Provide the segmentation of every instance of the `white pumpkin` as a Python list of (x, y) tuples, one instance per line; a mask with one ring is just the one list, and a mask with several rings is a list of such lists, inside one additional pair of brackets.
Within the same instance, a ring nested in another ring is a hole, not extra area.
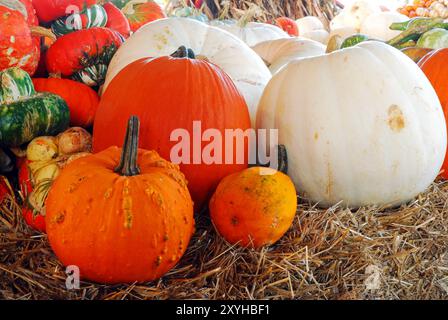
[(157, 57), (170, 55), (183, 45), (193, 50), (195, 54), (206, 58), (223, 69), (232, 79), (239, 90), (246, 100), (253, 124), (255, 120), (257, 106), (265, 86), (271, 77), (269, 70), (258, 55), (239, 39), (227, 32), (192, 19), (178, 18), (168, 18), (151, 22), (140, 29), (129, 38), (120, 48), (114, 56), (109, 66), (104, 87), (104, 91), (116, 75), (129, 64), (139, 59), (147, 57)]
[(330, 28), (331, 30), (349, 27), (355, 28), (357, 32), (359, 32), (362, 24), (367, 17), (372, 14), (381, 12), (379, 5), (375, 1), (363, 0), (358, 0), (345, 7), (330, 23)]
[(314, 16), (307, 16), (296, 20), (297, 27), (298, 25), (299, 35), (300, 35), (317, 30), (325, 30), (324, 26), (321, 20), (318, 18)]
[(329, 37), (329, 32), (328, 32), (325, 30), (315, 30), (302, 34), (301, 36), (304, 38), (316, 41), (321, 43), (322, 44), (326, 45), (328, 43)]
[(370, 205), (394, 206), (411, 200), (430, 185), (437, 176), (444, 160), (447, 144), (446, 124), (440, 102), (430, 83), (417, 65), (399, 51), (381, 42), (373, 41), (326, 55), (298, 60), (290, 63), (273, 77), (266, 88), (260, 103), (257, 119), (258, 129), (279, 129), (279, 144), (286, 145), (289, 173), (298, 190), (322, 206), (331, 206), (343, 201), (344, 206), (357, 207)]
[(272, 74), (276, 73), (289, 62), (299, 58), (311, 57), (325, 54), (326, 47), (320, 43), (315, 41), (302, 38), (290, 38), (286, 39), (281, 39), (263, 42), (257, 45), (252, 48), (267, 64)]
[(401, 31), (391, 30), (389, 27), (394, 23), (399, 22), (403, 22), (409, 20), (409, 17), (406, 16), (397, 12), (381, 12), (370, 15), (366, 18), (362, 24), (360, 32), (374, 39), (385, 41), (389, 40), (400, 34)]
[(276, 26), (270, 24), (254, 22), (249, 22), (243, 27), (238, 23), (222, 23), (218, 21), (212, 21), (211, 25), (215, 26), (232, 34), (239, 38), (249, 46), (252, 47), (262, 42), (266, 41), (279, 39), (286, 38), (290, 38), (290, 36), (280, 28)]

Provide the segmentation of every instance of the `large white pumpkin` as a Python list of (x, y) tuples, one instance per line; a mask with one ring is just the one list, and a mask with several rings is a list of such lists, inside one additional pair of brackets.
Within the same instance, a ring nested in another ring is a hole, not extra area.
[(215, 26), (232, 34), (239, 38), (249, 46), (252, 47), (262, 42), (266, 41), (279, 39), (286, 38), (290, 38), (290, 36), (280, 28), (276, 26), (270, 24), (254, 22), (249, 22), (243, 27), (236, 23), (223, 23), (219, 21), (212, 21), (211, 25)]
[(440, 102), (430, 83), (417, 65), (399, 51), (383, 43), (371, 41), (326, 55), (298, 60), (290, 63), (273, 77), (266, 88), (260, 103), (257, 119), (257, 128), (279, 129), (279, 143), (287, 146), (289, 174), (295, 183), (298, 191), (304, 193), (312, 200), (323, 206), (330, 206), (343, 201), (344, 206), (357, 207), (369, 205), (392, 206), (407, 202), (426, 189), (434, 180), (438, 174), (445, 156), (447, 141), (446, 125)]
[(182, 45), (192, 49), (196, 55), (204, 57), (224, 70), (232, 79), (247, 103), (253, 124), (254, 123), (259, 100), (267, 83), (271, 77), (269, 70), (258, 55), (239, 39), (227, 32), (192, 19), (178, 18), (168, 18), (152, 22), (142, 27), (123, 44), (114, 56), (109, 66), (104, 87), (104, 91), (114, 77), (125, 67), (136, 60), (147, 57), (157, 57), (170, 55)]
[(388, 41), (401, 33), (401, 31), (393, 30), (390, 29), (391, 24), (398, 22), (404, 22), (410, 19), (406, 16), (397, 12), (381, 12), (379, 13), (375, 13), (367, 17), (363, 22), (361, 26), (360, 32), (372, 38), (384, 41)]
[(280, 69), (291, 61), (300, 58), (311, 57), (325, 54), (326, 48), (324, 45), (316, 41), (302, 38), (289, 38), (287, 39), (281, 39), (263, 42), (257, 45), (252, 48), (267, 64), (272, 74), (277, 73)]
[(380, 7), (376, 1), (368, 0), (357, 0), (346, 6), (330, 23), (330, 29), (333, 30), (347, 27), (351, 27), (355, 29), (359, 32), (362, 24), (366, 18), (372, 14), (381, 12)]

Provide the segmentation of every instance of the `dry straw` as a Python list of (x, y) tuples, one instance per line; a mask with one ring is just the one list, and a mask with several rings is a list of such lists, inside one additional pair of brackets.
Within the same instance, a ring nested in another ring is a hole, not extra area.
[[(250, 1), (244, 0), (204, 0), (204, 7), (200, 9), (212, 19), (218, 17), (222, 19), (234, 19), (238, 20), (245, 16), (249, 10), (257, 9), (253, 19), (254, 21), (265, 22), (270, 22), (279, 17), (284, 16), (296, 19), (306, 16), (311, 15), (319, 17), (324, 22), (329, 22), (334, 16), (338, 9), (333, 0), (254, 0)], [(181, 7), (188, 6), (189, 0), (170, 0), (167, 5), (168, 11)]]
[(231, 247), (216, 234), (206, 213), (197, 217), (197, 230), (188, 250), (178, 266), (161, 280), (153, 283), (110, 286), (82, 282), (80, 290), (69, 291), (65, 289), (65, 270), (53, 254), (45, 236), (31, 231), (22, 220), (18, 206), (9, 200), (4, 203), (0, 219), (0, 297), (8, 299), (448, 299), (448, 183), (440, 182), (432, 185), (429, 191), (408, 205), (394, 210), (383, 210), (379, 208), (365, 208), (353, 211), (336, 207), (322, 211), (301, 198), (295, 224), (276, 246), (258, 251)]
[[(332, 20), (337, 9), (335, 6), (334, 1), (330, 0), (254, 0), (250, 1), (242, 0), (229, 0), (231, 9), (230, 12), (231, 17), (238, 18), (243, 15), (245, 11), (255, 5), (260, 8), (260, 13), (256, 20), (261, 21), (271, 21), (277, 17), (284, 16), (296, 19), (310, 15), (316, 16), (326, 21)], [(228, 1), (221, 1), (221, 6), (227, 2)], [(219, 2), (218, 0), (214, 2)]]

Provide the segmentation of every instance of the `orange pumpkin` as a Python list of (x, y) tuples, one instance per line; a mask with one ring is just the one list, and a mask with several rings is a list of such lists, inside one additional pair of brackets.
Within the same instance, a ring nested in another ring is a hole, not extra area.
[[(430, 52), (421, 59), (418, 64), (422, 70), (428, 78), (436, 91), (442, 106), (445, 115), (445, 119), (448, 120), (448, 63), (447, 65), (448, 57), (448, 48), (444, 48)], [(443, 162), (441, 177), (448, 180), (448, 157), (445, 157), (444, 164)]]
[[(189, 189), (197, 209), (207, 202), (221, 179), (228, 175), (247, 168), (248, 157), (247, 138), (245, 146), (238, 150), (240, 143), (233, 143), (233, 149), (228, 148), (225, 131), (240, 129), (244, 131), (251, 127), (248, 109), (244, 99), (228, 75), (218, 67), (204, 60), (195, 59), (191, 51), (183, 47), (171, 57), (145, 58), (135, 61), (122, 70), (112, 81), (102, 96), (94, 122), (93, 143), (94, 153), (115, 145), (120, 145), (122, 136), (126, 129), (126, 120), (131, 115), (138, 115), (142, 122), (141, 147), (150, 150), (155, 150), (164, 158), (180, 162), (180, 167), (189, 182)], [(220, 161), (209, 163), (202, 157), (210, 143), (206, 141), (196, 141), (196, 131), (205, 132), (210, 129), (219, 132), (222, 138), (221, 142), (216, 142), (220, 147), (222, 141), (222, 154), (217, 155)], [(173, 139), (172, 134), (178, 129), (186, 131), (189, 135), (188, 151), (175, 153), (189, 159), (171, 159), (173, 149), (187, 139)], [(234, 160), (240, 154), (242, 161), (225, 161), (230, 155), (232, 151)], [(195, 130), (194, 122), (200, 122), (201, 130)]]
[(194, 230), (193, 205), (187, 187), (187, 182), (177, 166), (163, 159), (155, 151), (137, 150), (139, 121), (135, 116), (130, 119), (123, 149), (112, 147), (100, 153), (76, 160), (68, 165), (54, 183), (48, 196), (46, 222), (49, 241), (54, 251), (63, 264), (79, 266), (82, 278), (101, 283), (121, 283), (150, 281), (158, 278), (174, 267), (185, 252)]
[(82, 83), (70, 79), (50, 78), (34, 78), (33, 83), (36, 91), (41, 92), (48, 92), (56, 94), (63, 98), (66, 102), (70, 111), (70, 126), (78, 126), (86, 128), (92, 125), (99, 102), (98, 94), (90, 87)]
[(227, 177), (222, 180), (210, 202), (210, 212), (213, 223), (219, 234), (232, 244), (239, 244), (244, 247), (253, 247), (257, 248), (277, 242), (286, 232), (290, 227), (294, 219), (297, 207), (297, 198), (294, 185), (288, 176), (278, 171), (267, 168), (253, 167)]

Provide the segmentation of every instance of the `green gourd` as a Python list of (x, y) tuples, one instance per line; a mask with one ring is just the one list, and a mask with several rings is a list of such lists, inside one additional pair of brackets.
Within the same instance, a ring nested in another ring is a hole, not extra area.
[(51, 135), (55, 135), (65, 130), (69, 126), (70, 115), (68, 107), (65, 101), (59, 96), (49, 93), (37, 93), (34, 88), (31, 78), (26, 72), (19, 68), (13, 67), (0, 72), (0, 146), (9, 147), (17, 147), (30, 141), (37, 136)]

